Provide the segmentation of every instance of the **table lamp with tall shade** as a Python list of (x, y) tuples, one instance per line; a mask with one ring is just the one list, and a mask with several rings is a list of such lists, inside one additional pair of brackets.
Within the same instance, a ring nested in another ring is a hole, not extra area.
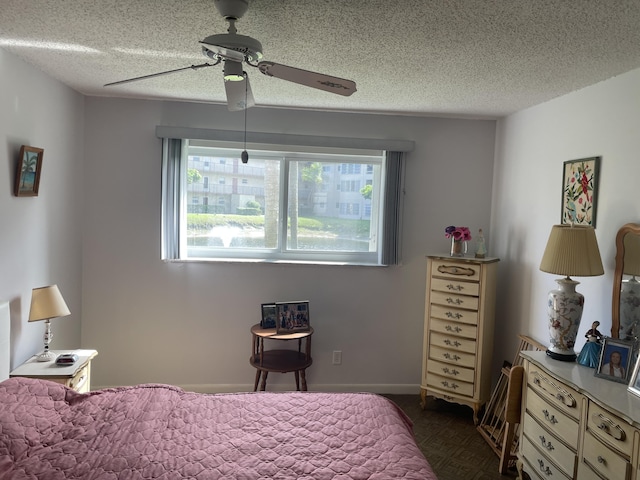
[(564, 361), (575, 361), (576, 357), (574, 347), (583, 310), (584, 296), (575, 290), (579, 282), (572, 280), (570, 276), (596, 276), (604, 274), (603, 267), (594, 228), (586, 225), (567, 225), (553, 225), (540, 266), (540, 271), (566, 276), (556, 280), (558, 288), (550, 291), (548, 299), (549, 332), (550, 344), (546, 354), (554, 359)]
[(52, 285), (33, 289), (30, 309), (29, 322), (46, 320), (46, 328), (44, 338), (44, 351), (36, 357), (37, 361), (44, 362), (55, 360), (56, 355), (49, 351), (49, 344), (52, 339), (51, 326), (50, 320), (53, 318), (67, 316), (71, 314), (56, 284)]

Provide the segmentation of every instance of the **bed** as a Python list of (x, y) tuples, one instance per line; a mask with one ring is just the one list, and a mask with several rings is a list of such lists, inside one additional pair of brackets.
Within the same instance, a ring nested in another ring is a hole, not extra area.
[(62, 385), (45, 380), (15, 377), (0, 383), (0, 479), (14, 478), (27, 479), (229, 479), (238, 480), (271, 479), (285, 480), (410, 479), (429, 480), (437, 478), (413, 438), (410, 421), (394, 403), (384, 397), (369, 393), (265, 392), (222, 394), (202, 394), (185, 391), (175, 386), (152, 384), (106, 389), (80, 394)]

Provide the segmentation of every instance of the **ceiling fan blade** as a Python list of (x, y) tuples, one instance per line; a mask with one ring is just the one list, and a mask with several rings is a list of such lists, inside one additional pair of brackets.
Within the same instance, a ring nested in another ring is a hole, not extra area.
[(225, 89), (227, 98), (228, 108), (231, 111), (240, 111), (255, 105), (255, 101), (252, 94), (248, 76), (245, 73), (243, 81), (225, 81)]
[(244, 60), (244, 55), (238, 51), (227, 48), (222, 46), (211, 44), (205, 43), (204, 41), (200, 41), (201, 46), (208, 51), (206, 56), (212, 57), (208, 53), (210, 52), (214, 54), (218, 57), (227, 60), (231, 60), (241, 62)]
[(262, 61), (257, 64), (259, 69), (263, 74), (329, 92), (345, 96), (349, 96), (356, 91), (356, 85), (354, 81), (296, 68), (272, 62)]
[(110, 83), (104, 85), (105, 87), (119, 85), (140, 80), (152, 78), (165, 75), (170, 74), (189, 69), (196, 70), (203, 68), (217, 65), (218, 61), (217, 63), (207, 63), (180, 68), (156, 73), (137, 77), (127, 79)]

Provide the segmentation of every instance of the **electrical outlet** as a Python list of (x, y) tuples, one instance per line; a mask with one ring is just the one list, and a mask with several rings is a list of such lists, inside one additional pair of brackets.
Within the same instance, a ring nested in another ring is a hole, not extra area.
[(333, 365), (341, 365), (342, 361), (342, 351), (338, 350), (334, 351), (333, 352), (333, 356), (332, 361)]

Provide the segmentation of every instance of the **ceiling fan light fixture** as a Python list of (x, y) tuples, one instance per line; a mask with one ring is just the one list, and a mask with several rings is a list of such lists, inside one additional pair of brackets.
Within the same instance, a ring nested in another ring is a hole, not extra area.
[(224, 65), (224, 81), (240, 81), (244, 80), (244, 71), (243, 73), (242, 63), (237, 62), (230, 60), (225, 60)]

